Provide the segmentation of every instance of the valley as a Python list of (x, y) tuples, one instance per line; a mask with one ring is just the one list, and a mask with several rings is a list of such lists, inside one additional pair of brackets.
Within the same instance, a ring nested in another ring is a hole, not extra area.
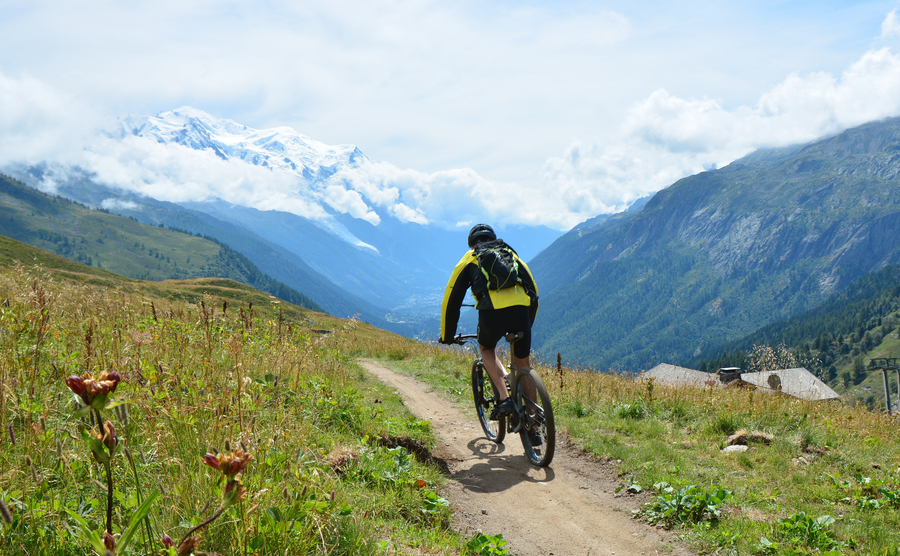
[[(900, 124), (896, 118), (867, 124), (810, 144), (755, 152), (725, 167), (685, 178), (622, 213), (594, 217), (562, 235), (537, 227), (499, 227), (497, 231), (527, 259), (539, 285), (541, 306), (535, 330), (537, 356), (610, 372), (632, 373), (661, 361), (680, 364), (715, 359), (732, 343), (775, 321), (814, 309), (857, 279), (899, 261), (900, 203), (896, 182), (900, 166)], [(283, 287), (305, 297), (307, 304), (344, 318), (354, 315), (378, 327), (425, 340), (437, 337), (437, 317), (446, 277), (461, 254), (464, 232), (397, 218), (374, 205), (366, 218), (324, 208), (325, 217), (309, 218), (284, 210), (264, 210), (219, 199), (171, 202), (120, 185), (102, 184), (97, 176), (71, 169), (63, 180), (58, 167), (11, 168), (10, 173), (35, 188), (52, 181), (56, 194), (76, 202), (82, 212), (96, 206), (100, 218), (125, 217), (128, 227), (146, 223), (148, 233), (188, 232), (188, 236), (169, 235), (150, 246), (133, 238), (123, 249), (80, 251), (72, 241), (102, 246), (106, 232), (96, 225), (89, 234), (67, 240), (56, 225), (31, 217), (56, 203), (7, 180), (7, 233), (77, 260), (115, 269), (130, 277), (159, 280), (230, 272), (213, 265), (203, 249), (227, 252), (243, 269), (251, 265), (272, 282), (268, 292)], [(250, 140), (259, 132), (214, 119), (201, 111), (185, 111), (124, 122), (119, 141), (138, 136), (200, 152), (211, 152), (223, 160), (292, 172), (312, 203), (335, 177), (367, 160), (357, 148), (326, 146), (283, 129), (262, 142)], [(219, 244), (202, 248), (188, 247), (177, 237), (204, 237)], [(474, 311), (464, 312), (462, 328), (474, 329)], [(192, 251), (194, 267), (188, 267), (187, 258)]]

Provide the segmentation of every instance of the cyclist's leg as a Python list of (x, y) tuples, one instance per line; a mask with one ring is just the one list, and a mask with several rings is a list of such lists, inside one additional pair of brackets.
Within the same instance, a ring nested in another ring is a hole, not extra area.
[[(509, 312), (510, 330), (514, 332), (522, 332), (524, 336), (515, 342), (513, 358), (517, 371), (530, 366), (530, 350), (532, 337), (531, 332), (531, 321), (529, 308), (526, 306), (518, 306), (509, 308)], [(533, 383), (529, 382), (524, 385), (524, 394), (534, 401), (537, 396)]]
[(483, 362), (488, 373), (497, 390), (501, 401), (506, 400), (510, 394), (503, 379), (504, 368), (496, 353), (496, 345), (506, 332), (501, 313), (495, 310), (479, 310), (477, 334)]
[(479, 344), (481, 352), (482, 361), (492, 381), (497, 389), (500, 401), (507, 399), (510, 395), (507, 389), (506, 384), (503, 378), (504, 370), (502, 363), (496, 353), (496, 347), (492, 348), (488, 348)]

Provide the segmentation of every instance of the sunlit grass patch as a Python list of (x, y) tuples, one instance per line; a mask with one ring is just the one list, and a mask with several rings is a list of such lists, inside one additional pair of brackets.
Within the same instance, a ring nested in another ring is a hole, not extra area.
[[(0, 424), (5, 443), (0, 456), (0, 498), (9, 512), (8, 523), (0, 524), (0, 552), (11, 553), (24, 546), (29, 554), (80, 554), (99, 549), (88, 536), (79, 537), (74, 510), (89, 530), (121, 534), (143, 499), (151, 501), (148, 515), (133, 532), (132, 546), (149, 555), (195, 542), (198, 550), (222, 554), (381, 554), (385, 542), (424, 544), (438, 551), (455, 551), (462, 541), (448, 530), (449, 509), (437, 491), (444, 479), (440, 469), (425, 458), (434, 441), (429, 425), (413, 418), (393, 393), (355, 365), (349, 346), (362, 346), (390, 335), (355, 321), (344, 321), (307, 312), (298, 321), (296, 312), (222, 301), (213, 294), (184, 293), (187, 303), (64, 282), (22, 269), (0, 274)], [(115, 394), (128, 403), (103, 412), (102, 419), (114, 424), (119, 443), (109, 468), (113, 481), (111, 506), (105, 500), (106, 476), (93, 460), (107, 458), (111, 444), (101, 433), (87, 449), (77, 430), (100, 430), (94, 412), (73, 417), (72, 394), (63, 379), (85, 373), (117, 373), (122, 379)], [(406, 531), (408, 539), (390, 541), (390, 531)], [(360, 471), (371, 454), (373, 470)]]
[[(772, 534), (773, 524), (804, 512), (814, 520), (829, 515), (836, 519), (827, 525), (828, 535), (846, 544), (834, 549), (844, 554), (894, 554), (900, 539), (900, 517), (885, 501), (892, 495), (871, 492), (862, 504), (850, 505), (834, 487), (829, 475), (844, 477), (852, 475), (883, 481), (900, 476), (900, 450), (895, 421), (861, 408), (832, 403), (818, 403), (738, 389), (674, 388), (641, 380), (637, 377), (564, 369), (538, 366), (553, 399), (558, 427), (589, 452), (615, 463), (623, 481), (653, 493), (655, 483), (667, 483), (677, 490), (693, 485), (705, 489), (717, 484), (734, 494), (722, 505), (720, 518), (701, 526), (680, 524), (698, 549), (727, 554), (764, 553), (759, 539)], [(430, 346), (391, 367), (430, 382), (434, 389), (465, 408), (472, 402), (467, 382), (472, 352)], [(723, 453), (734, 434), (743, 435), (744, 452)], [(781, 542), (782, 551), (818, 550), (814, 547)], [(794, 517), (796, 524), (807, 519)]]

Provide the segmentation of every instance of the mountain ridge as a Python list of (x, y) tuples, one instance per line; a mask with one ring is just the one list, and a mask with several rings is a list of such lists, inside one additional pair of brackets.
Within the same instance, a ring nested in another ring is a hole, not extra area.
[[(617, 215), (594, 226), (570, 231), (530, 262), (540, 285), (548, 283), (541, 305), (551, 307), (537, 323), (537, 337), (547, 338), (536, 347), (543, 352), (559, 352), (600, 365), (619, 365), (634, 369), (657, 358), (684, 360), (729, 339), (751, 332), (765, 322), (810, 308), (861, 275), (900, 260), (900, 190), (895, 186), (900, 166), (900, 119), (894, 118), (864, 125), (807, 145), (757, 152), (722, 168), (687, 177), (654, 195), (639, 213)], [(624, 332), (608, 333), (602, 330), (619, 325), (633, 326)], [(646, 318), (635, 328), (635, 311), (644, 311)], [(596, 330), (601, 346), (584, 345), (595, 341), (590, 330)], [(568, 300), (571, 296), (584, 302), (576, 308)]]
[[(96, 211), (62, 198), (54, 198), (0, 175), (0, 233), (12, 239), (49, 250), (76, 262), (85, 262), (90, 266), (103, 266), (120, 274), (140, 279), (161, 278), (184, 279), (214, 277), (228, 278), (252, 286), (281, 299), (318, 311), (323, 310), (307, 296), (263, 274), (245, 257), (215, 239), (186, 233), (182, 230), (149, 228), (135, 221)], [(191, 254), (203, 263), (191, 263)], [(171, 252), (168, 245), (176, 245), (182, 249), (171, 248)]]
[[(353, 145), (329, 146), (286, 127), (257, 130), (189, 106), (151, 116), (129, 116), (118, 120), (116, 129), (106, 135), (108, 143), (97, 143), (94, 148), (128, 152), (124, 159), (110, 158), (108, 169), (93, 171), (52, 165), (8, 168), (3, 170), (35, 188), (60, 193), (76, 201), (155, 224), (163, 220), (142, 217), (142, 213), (159, 212), (159, 201), (241, 228), (288, 253), (344, 291), (343, 298), (354, 297), (358, 300), (344, 306), (370, 304), (363, 312), (372, 316), (374, 307), (385, 313), (404, 313), (389, 318), (422, 322), (437, 315), (446, 278), (458, 258), (458, 247), (465, 245), (466, 224), (458, 223), (451, 227), (417, 220), (417, 207), (404, 205), (403, 193), (384, 176), (376, 175), (369, 182), (366, 172), (377, 166)], [(522, 256), (534, 255), (562, 233), (543, 226), (519, 227), (494, 223), (499, 233), (506, 229)], [(232, 165), (216, 167), (220, 180), (197, 184), (190, 180), (205, 178), (193, 169), (178, 175), (179, 170), (194, 165), (203, 170), (223, 161)], [(203, 231), (232, 245), (236, 241), (224, 232)], [(243, 250), (243, 254), (266, 266), (256, 254)], [(178, 226), (195, 232), (203, 227), (182, 225)], [(183, 221), (185, 216), (171, 217)]]

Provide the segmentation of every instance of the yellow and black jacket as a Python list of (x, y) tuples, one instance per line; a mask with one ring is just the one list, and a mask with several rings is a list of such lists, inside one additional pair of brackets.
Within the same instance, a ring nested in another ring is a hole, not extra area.
[(521, 283), (513, 287), (499, 290), (488, 290), (487, 281), (478, 268), (478, 261), (473, 250), (470, 249), (455, 266), (444, 293), (441, 317), (441, 341), (448, 341), (455, 336), (460, 314), (460, 307), (470, 286), (476, 302), (476, 310), (491, 310), (520, 305), (529, 306), (533, 323), (538, 309), (538, 289), (530, 270), (524, 262), (516, 254), (515, 257), (520, 268), (519, 276)]

